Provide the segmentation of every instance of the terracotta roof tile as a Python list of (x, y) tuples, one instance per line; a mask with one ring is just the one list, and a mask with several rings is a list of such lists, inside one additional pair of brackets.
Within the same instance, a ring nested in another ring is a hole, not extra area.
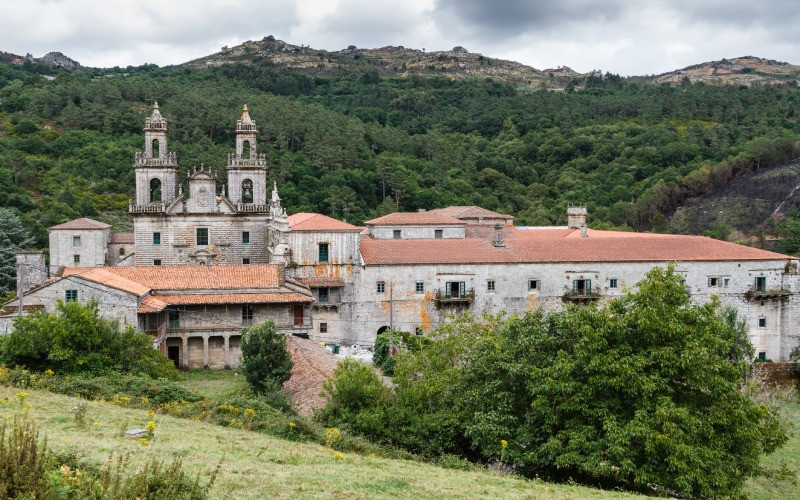
[(396, 212), (364, 222), (369, 226), (384, 225), (388, 226), (401, 225), (466, 225), (463, 221), (454, 218), (443, 214), (431, 212)]
[(308, 278), (299, 278), (298, 280), (303, 283), (312, 288), (327, 287), (343, 287), (345, 284), (343, 278), (337, 277), (312, 277)]
[(62, 276), (74, 276), (85, 279), (114, 288), (134, 294), (138, 296), (146, 294), (152, 289), (140, 282), (129, 279), (114, 271), (127, 268), (120, 267), (116, 268), (112, 267), (99, 267), (97, 268), (68, 268), (63, 271)]
[(66, 268), (61, 276), (76, 275), (107, 284), (113, 280), (122, 286), (124, 282), (131, 282), (139, 286), (144, 292), (151, 290), (222, 290), (275, 288), (281, 286), (282, 265), (249, 265), (203, 266), (176, 265), (172, 266), (141, 266), (89, 268)]
[(649, 235), (640, 234), (632, 237), (545, 238), (517, 238), (505, 240), (505, 247), (493, 247), (490, 240), (477, 238), (426, 240), (361, 240), (361, 253), (367, 265), (449, 264), (567, 262), (664, 262), (669, 261), (782, 260), (794, 257), (699, 236)]
[(137, 312), (140, 313), (155, 313), (163, 311), (168, 305), (167, 303), (157, 298), (152, 296), (148, 296), (140, 302)]
[[(306, 303), (313, 302), (314, 298), (298, 293), (230, 293), (228, 294), (193, 294), (171, 295), (157, 295), (157, 300), (168, 305), (223, 304), (251, 304), (274, 303)], [(149, 299), (154, 297), (148, 297), (145, 301)]]
[(436, 213), (449, 216), (458, 219), (477, 219), (481, 218), (492, 219), (500, 219), (513, 220), (514, 216), (499, 213), (477, 206), (452, 206), (443, 208), (430, 210), (429, 213)]
[(134, 233), (130, 232), (123, 233), (111, 233), (109, 240), (109, 243), (114, 244), (134, 244)]
[(108, 224), (87, 218), (79, 218), (48, 228), (51, 229), (61, 229), (84, 230), (98, 230), (112, 227)]
[(288, 221), (292, 231), (319, 231), (342, 232), (360, 232), (362, 229), (353, 225), (322, 214), (312, 213), (299, 213), (288, 216)]

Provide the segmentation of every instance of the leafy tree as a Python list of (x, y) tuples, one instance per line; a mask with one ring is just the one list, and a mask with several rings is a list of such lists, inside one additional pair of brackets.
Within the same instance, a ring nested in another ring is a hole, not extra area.
[(241, 343), (242, 355), (241, 369), (251, 389), (257, 394), (267, 394), (277, 390), (290, 378), (293, 362), (287, 348), (287, 341), (285, 335), (277, 331), (274, 321), (270, 318), (263, 324), (244, 330)]
[(0, 239), (0, 296), (16, 290), (16, 252), (30, 248), (33, 243), (33, 239), (25, 228), (21, 220), (15, 213), (8, 209), (0, 208), (0, 232), (3, 236)]
[(14, 318), (13, 330), (2, 345), (0, 356), (5, 363), (42, 371), (48, 369), (61, 373), (68, 373), (120, 371), (131, 373), (141, 373), (154, 378), (165, 377), (174, 378), (178, 375), (173, 364), (157, 350), (153, 348), (152, 338), (135, 330), (131, 325), (121, 331), (117, 322), (100, 316), (96, 303), (84, 304), (75, 301), (65, 302), (58, 301), (55, 314), (43, 312)]
[(351, 358), (344, 358), (337, 366), (332, 377), (323, 383), (323, 393), (327, 400), (326, 406), (319, 411), (316, 418), (328, 426), (341, 428), (365, 435), (379, 436), (386, 424), (386, 416), (391, 400), (391, 393), (375, 370), (370, 366)]
[(777, 227), (777, 231), (781, 238), (778, 243), (778, 250), (784, 253), (794, 255), (800, 254), (800, 214), (793, 212), (783, 217)]
[[(496, 317), (477, 322), (468, 317), (439, 329), (423, 350), (401, 352), (397, 357), (395, 399), (384, 417), (389, 424), (380, 429), (360, 428), (360, 432), (427, 455), (454, 453), (477, 460), (502, 459), (522, 473), (612, 487), (694, 496), (737, 496), (747, 479), (762, 472), (759, 459), (787, 441), (786, 426), (770, 408), (752, 400), (744, 390), (746, 370), (753, 353), (745, 326), (731, 310), (722, 309), (718, 299), (703, 305), (692, 304), (673, 267), (652, 270), (636, 291), (600, 307), (575, 307), (559, 313), (535, 311), (508, 319)], [(377, 399), (367, 413), (377, 412), (382, 404)]]

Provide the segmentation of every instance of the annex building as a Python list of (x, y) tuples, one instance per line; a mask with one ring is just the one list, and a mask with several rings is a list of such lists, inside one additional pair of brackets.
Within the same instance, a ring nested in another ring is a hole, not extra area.
[[(750, 339), (760, 358), (783, 362), (800, 342), (799, 274), (797, 258), (704, 237), (589, 230), (586, 207), (568, 207), (565, 227), (516, 227), (512, 217), (475, 206), (459, 206), (409, 213), (392, 213), (357, 226), (317, 213), (286, 214), (274, 183), (268, 197), (266, 156), (256, 153), (257, 126), (245, 107), (236, 124), (236, 148), (225, 160), (226, 183), (222, 184), (209, 168), (194, 168), (180, 180), (176, 155), (168, 149), (168, 127), (156, 104), (144, 127), (145, 149), (135, 155), (136, 194), (129, 207), (134, 233), (113, 233), (109, 225), (89, 219), (77, 219), (50, 228), (49, 267), (42, 253), (24, 252), (17, 255), (22, 314), (55, 309), (57, 300), (98, 301), (101, 313), (153, 335), (154, 344), (181, 367), (235, 367), (239, 363), (241, 329), (272, 317), (283, 332), (319, 341), (372, 346), (378, 333), (390, 328), (423, 333), (461, 313), (518, 313), (534, 308), (558, 309), (570, 304), (604, 301), (634, 287), (651, 268), (674, 262), (693, 300), (703, 303), (716, 294), (723, 304), (735, 308), (748, 327)], [(0, 332), (10, 330), (13, 316), (20, 313), (19, 299), (0, 308)]]

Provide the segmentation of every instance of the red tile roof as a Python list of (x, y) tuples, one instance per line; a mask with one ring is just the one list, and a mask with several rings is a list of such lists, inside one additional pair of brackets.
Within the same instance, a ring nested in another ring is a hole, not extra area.
[(51, 229), (86, 230), (98, 230), (112, 227), (108, 224), (87, 218), (79, 218), (48, 228)]
[(482, 218), (487, 219), (500, 219), (513, 220), (514, 216), (499, 213), (477, 206), (452, 206), (443, 208), (430, 210), (429, 213), (436, 213), (449, 216), (458, 219), (478, 219)]
[(292, 231), (351, 232), (359, 232), (363, 229), (347, 223), (322, 214), (312, 213), (299, 213), (288, 216), (288, 221)]
[[(275, 288), (281, 285), (282, 265), (238, 265), (212, 266), (174, 265), (172, 266), (144, 266), (85, 268), (66, 268), (61, 276), (75, 275), (114, 286), (112, 282), (119, 284), (118, 289), (126, 285), (122, 281), (134, 283), (140, 287), (135, 290), (218, 290)], [(131, 289), (135, 293), (139, 293)]]
[(155, 313), (163, 311), (168, 305), (167, 303), (153, 296), (149, 296), (142, 300), (137, 310), (138, 313)]
[(361, 240), (361, 252), (366, 265), (529, 263), (584, 262), (665, 262), (669, 261), (782, 260), (794, 257), (699, 236), (649, 235), (640, 234), (631, 237), (547, 238), (517, 238), (505, 240), (505, 247), (494, 247), (490, 240), (473, 238), (460, 239), (394, 240)]
[(134, 244), (134, 233), (130, 232), (123, 233), (111, 233), (109, 240), (109, 243), (114, 244)]
[(443, 214), (431, 212), (396, 212), (364, 222), (369, 226), (383, 225), (387, 226), (406, 225), (466, 225), (463, 221), (454, 218)]
[(172, 295), (158, 295), (154, 297), (159, 301), (171, 305), (221, 304), (251, 304), (274, 303), (304, 303), (313, 302), (314, 298), (298, 293), (235, 293), (231, 294), (194, 294)]
[[(550, 227), (543, 227), (521, 228), (513, 226), (509, 226), (512, 236), (524, 238), (577, 238), (581, 237), (581, 229), (571, 229), (567, 227), (560, 227), (556, 226)], [(628, 237), (645, 237), (650, 238), (664, 236), (675, 236), (656, 233), (644, 233), (620, 231), (615, 231), (588, 229), (587, 236), (591, 238), (596, 238), (601, 237), (605, 238)]]
[(329, 287), (343, 287), (345, 284), (343, 278), (337, 277), (311, 277), (307, 278), (299, 278), (298, 280), (303, 283), (312, 288)]

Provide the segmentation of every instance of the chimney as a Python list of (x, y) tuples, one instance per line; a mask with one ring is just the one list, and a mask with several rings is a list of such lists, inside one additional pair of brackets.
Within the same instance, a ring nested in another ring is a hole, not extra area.
[(571, 229), (579, 229), (585, 225), (587, 216), (587, 210), (586, 206), (568, 206), (567, 211), (568, 227)]
[(581, 231), (580, 236), (584, 238), (587, 237), (588, 237), (588, 227), (585, 223), (582, 227), (581, 225)]
[(504, 247), (503, 230), (503, 225), (499, 222), (494, 225), (494, 231), (493, 246), (498, 247)]

